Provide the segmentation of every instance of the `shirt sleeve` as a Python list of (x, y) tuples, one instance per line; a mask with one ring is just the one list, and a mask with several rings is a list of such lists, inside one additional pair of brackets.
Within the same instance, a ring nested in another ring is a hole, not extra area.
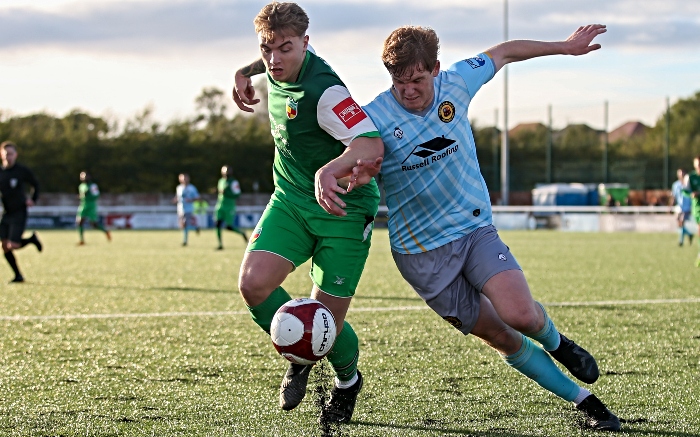
[(495, 74), (496, 69), (492, 57), (487, 53), (481, 53), (477, 56), (459, 61), (450, 66), (449, 70), (457, 72), (464, 80), (469, 91), (469, 93), (472, 97), (476, 94), (483, 84), (487, 83)]
[(320, 127), (335, 139), (340, 141), (347, 147), (357, 136), (366, 136), (370, 134), (369, 136), (378, 136), (378, 131), (374, 124), (361, 107), (352, 97), (347, 89), (341, 85), (335, 85), (326, 89), (319, 100), (317, 111), (317, 117)]

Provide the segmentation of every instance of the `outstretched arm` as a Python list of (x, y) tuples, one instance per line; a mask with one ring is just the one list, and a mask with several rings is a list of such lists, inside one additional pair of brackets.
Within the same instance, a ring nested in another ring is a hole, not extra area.
[(541, 56), (556, 55), (570, 55), (579, 56), (601, 48), (601, 44), (591, 44), (594, 38), (599, 35), (606, 32), (606, 25), (592, 24), (591, 25), (581, 26), (564, 41), (557, 41), (549, 42), (545, 41), (523, 40), (511, 40), (497, 45), (485, 51), (491, 55), (497, 71), (508, 63), (517, 62)]
[(246, 112), (254, 112), (254, 109), (247, 105), (253, 105), (258, 103), (261, 99), (255, 99), (255, 91), (252, 82), (251, 77), (265, 72), (266, 70), (264, 62), (261, 58), (235, 72), (235, 83), (232, 94), (233, 100), (240, 109)]

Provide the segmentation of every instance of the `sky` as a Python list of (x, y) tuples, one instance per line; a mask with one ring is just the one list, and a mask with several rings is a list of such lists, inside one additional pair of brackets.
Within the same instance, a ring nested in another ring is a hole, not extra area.
[[(195, 116), (195, 99), (205, 87), (216, 87), (230, 94), (234, 70), (260, 57), (252, 19), (267, 1), (227, 0), (0, 0), (0, 117), (18, 116), (41, 112), (62, 116), (75, 109), (123, 122), (151, 107), (154, 120), (165, 123)], [(608, 105), (607, 127), (610, 131), (627, 121), (641, 121), (652, 126), (663, 114), (667, 103), (693, 96), (700, 88), (700, 0), (508, 0), (508, 39), (565, 40), (580, 24), (605, 23), (609, 31), (595, 39), (603, 48), (584, 56), (550, 56), (508, 65), (508, 127), (525, 122), (547, 122), (550, 105), (555, 129), (571, 123), (585, 123), (600, 130), (606, 128), (605, 101)], [(335, 69), (360, 104), (366, 104), (391, 85), (380, 59), (382, 42), (394, 28), (407, 24), (433, 27), (441, 40), (440, 59), (443, 67), (476, 54), (504, 40), (504, 0), (300, 0), (310, 19), (309, 37), (315, 51)], [(505, 77), (502, 71), (480, 90), (470, 105), (470, 117), (477, 126), (503, 126)]]

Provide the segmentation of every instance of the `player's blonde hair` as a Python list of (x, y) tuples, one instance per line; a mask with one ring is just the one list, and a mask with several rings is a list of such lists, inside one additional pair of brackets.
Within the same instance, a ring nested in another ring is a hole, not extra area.
[(437, 63), (439, 51), (439, 39), (433, 28), (417, 26), (403, 26), (394, 30), (384, 42), (382, 57), (382, 61), (389, 72), (394, 77), (402, 77), (410, 73), (414, 67), (421, 71), (432, 71)]
[(309, 23), (309, 18), (303, 9), (295, 3), (289, 2), (277, 2), (275, 1), (263, 7), (254, 20), (255, 32), (261, 36), (264, 41), (272, 41), (275, 33), (288, 36), (305, 36)]

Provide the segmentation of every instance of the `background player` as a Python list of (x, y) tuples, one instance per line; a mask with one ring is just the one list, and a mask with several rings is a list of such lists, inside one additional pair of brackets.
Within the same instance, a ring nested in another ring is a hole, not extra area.
[(202, 197), (201, 197), (193, 202), (193, 211), (197, 232), (199, 232), (201, 228), (208, 228), (208, 217), (209, 203)]
[[(321, 411), (320, 423), (350, 421), (363, 379), (357, 368), (360, 341), (345, 317), (368, 256), (374, 219), (380, 196), (376, 183), (372, 182), (343, 197), (341, 202), (345, 209), (343, 217), (329, 215), (316, 203), (316, 193), (320, 186), (314, 178), (335, 180), (349, 174), (355, 161), (381, 155), (382, 145), (375, 127), (352, 97), (342, 81), (326, 62), (308, 50), (308, 15), (295, 3), (272, 3), (264, 6), (254, 21), (262, 58), (236, 72), (233, 99), (242, 110), (252, 112), (246, 104), (257, 104), (250, 77), (267, 71), (269, 118), (276, 148), (273, 169), (275, 190), (253, 234), (240, 269), (239, 288), (254, 321), (268, 334), (273, 316), (277, 309), (292, 298), (281, 285), (289, 273), (311, 258), (312, 297), (321, 301), (331, 310), (336, 321), (338, 336), (327, 358), (337, 374), (329, 401)], [(285, 411), (295, 408), (305, 396), (310, 367), (291, 364), (280, 386), (280, 405)], [(337, 170), (346, 167), (344, 175)]]
[(244, 232), (235, 226), (236, 208), (236, 199), (240, 196), (241, 192), (239, 182), (234, 178), (231, 166), (224, 165), (221, 169), (221, 177), (217, 184), (217, 188), (218, 196), (215, 208), (216, 232), (218, 243), (217, 250), (223, 250), (222, 237), (222, 227), (236, 233), (240, 234), (247, 244), (248, 238)]
[(178, 177), (180, 183), (176, 188), (176, 195), (172, 202), (177, 203), (177, 212), (180, 226), (183, 231), (183, 241), (182, 246), (187, 246), (188, 242), (188, 231), (191, 229), (197, 229), (195, 224), (193, 215), (194, 209), (193, 202), (200, 198), (199, 192), (195, 186), (190, 183), (190, 179), (188, 173), (181, 173)]
[[(0, 169), (0, 194), (2, 195), (3, 211), (0, 223), (0, 237), (5, 258), (12, 269), (15, 276), (11, 282), (24, 282), (24, 278), (20, 272), (13, 251), (23, 247), (30, 243), (34, 244), (39, 252), (43, 251), (42, 246), (35, 232), (28, 238), (22, 238), (25, 229), (27, 218), (27, 208), (33, 206), (37, 200), (39, 191), (38, 183), (33, 173), (26, 167), (16, 162), (18, 154), (17, 147), (13, 142), (5, 141), (0, 146), (0, 156), (2, 163), (2, 169)], [(27, 184), (32, 188), (30, 197), (26, 196)]]
[[(697, 230), (699, 237), (700, 235), (700, 155), (694, 158), (693, 163), (694, 170), (688, 173), (685, 177), (685, 181), (686, 193), (692, 198), (692, 216), (697, 225)], [(696, 266), (700, 268), (700, 251), (696, 260)], [(698, 243), (700, 246), (700, 237), (698, 239)]]
[(76, 223), (78, 227), (79, 235), (79, 241), (78, 245), (84, 245), (84, 229), (85, 223), (89, 221), (94, 227), (104, 232), (108, 241), (111, 241), (111, 235), (109, 231), (105, 229), (99, 218), (97, 211), (97, 201), (100, 196), (99, 186), (93, 181), (91, 177), (87, 172), (82, 171), (79, 176), (81, 182), (78, 188), (80, 202), (76, 217)]

